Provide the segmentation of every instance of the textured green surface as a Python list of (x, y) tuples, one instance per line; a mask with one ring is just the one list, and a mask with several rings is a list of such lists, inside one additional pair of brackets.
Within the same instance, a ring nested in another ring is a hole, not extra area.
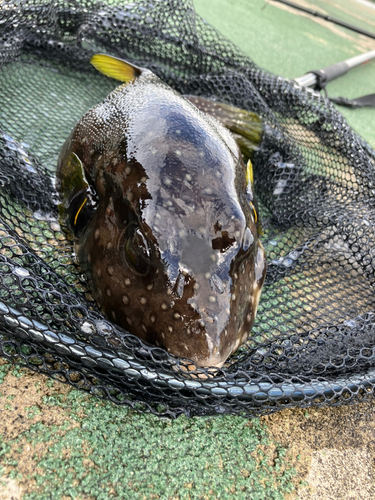
[[(173, 421), (142, 414), (95, 399), (80, 391), (71, 390), (66, 397), (57, 393), (42, 398), (40, 403), (29, 407), (26, 414), (31, 423), (16, 438), (5, 440), (0, 436), (0, 459), (7, 472), (4, 477), (16, 479), (23, 479), (17, 468), (26, 447), (33, 463), (32, 471), (26, 479), (32, 484), (31, 490), (23, 498), (31, 500), (59, 500), (66, 497), (105, 500), (111, 498), (134, 499), (223, 499), (282, 500), (285, 493), (293, 491), (294, 487), (290, 481), (294, 474), (294, 470), (282, 463), (285, 450), (268, 440), (266, 429), (255, 419), (249, 422), (240, 417), (192, 418), (181, 417)], [(13, 408), (13, 398), (3, 395), (0, 384), (0, 406), (6, 420), (8, 414), (20, 408)], [(48, 422), (51, 408), (58, 409), (61, 414), (59, 426)], [(10, 366), (0, 366), (3, 375), (9, 372)], [(35, 416), (39, 421), (34, 423)]]
[[(294, 78), (302, 75), (313, 69), (320, 69), (329, 65), (375, 49), (375, 40), (325, 21), (303, 14), (299, 11), (290, 8), (286, 11), (281, 4), (274, 2), (267, 3), (263, 0), (238, 0), (234, 1), (224, 0), (194, 0), (195, 8), (200, 15), (239, 47), (261, 67), (273, 73), (288, 78)], [(300, 4), (338, 18), (367, 30), (375, 33), (375, 7), (369, 7), (356, 0), (302, 1)], [(353, 69), (346, 75), (330, 83), (327, 88), (329, 95), (353, 98), (375, 92), (375, 58), (372, 62)], [(353, 128), (375, 148), (375, 108), (354, 109), (338, 107)]]

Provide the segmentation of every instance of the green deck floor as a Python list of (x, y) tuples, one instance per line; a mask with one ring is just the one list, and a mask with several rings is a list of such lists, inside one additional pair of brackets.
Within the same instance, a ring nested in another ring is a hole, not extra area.
[[(315, 69), (319, 69), (362, 53), (375, 50), (375, 40), (285, 6), (277, 2), (261, 0), (194, 0), (197, 12), (213, 26), (238, 46), (261, 67), (273, 73), (288, 78), (295, 78)], [(358, 0), (314, 0), (304, 1), (292, 0), (295, 2), (375, 33), (375, 3)], [(352, 98), (368, 94), (375, 93), (375, 59), (371, 62), (355, 68), (346, 75), (328, 85), (327, 90), (330, 95)], [(352, 127), (375, 148), (375, 109), (367, 108), (354, 110), (338, 107)]]
[[(0, 442), (0, 459), (4, 475), (0, 485), (0, 499), (11, 498), (6, 494), (13, 488), (15, 500), (21, 498), (44, 500), (127, 498), (132, 499), (212, 499), (281, 500), (293, 489), (293, 471), (286, 460), (284, 450), (267, 438), (267, 430), (256, 418), (250, 422), (238, 417), (197, 418), (189, 419), (182, 417), (170, 422), (150, 415), (140, 415), (131, 410), (104, 403), (76, 391), (68, 391), (57, 383), (49, 384), (44, 377), (23, 374), (4, 364), (1, 368), (0, 407), (3, 423)], [(317, 69), (360, 53), (375, 49), (375, 41), (326, 22), (317, 20), (272, 2), (263, 9), (264, 0), (194, 0), (198, 13), (241, 48), (260, 66), (288, 78), (298, 77), (311, 69)], [(304, 0), (306, 4), (375, 32), (375, 4), (350, 0)], [(357, 68), (341, 79), (330, 84), (328, 89), (331, 94), (352, 97), (375, 92), (375, 61), (364, 67)], [(340, 108), (356, 131), (375, 147), (375, 109), (347, 110)], [(26, 396), (32, 393), (35, 399), (27, 403)]]

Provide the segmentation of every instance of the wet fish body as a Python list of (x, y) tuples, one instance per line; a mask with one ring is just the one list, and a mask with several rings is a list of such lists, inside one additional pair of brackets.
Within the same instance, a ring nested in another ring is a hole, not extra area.
[(103, 313), (115, 322), (146, 341), (165, 348), (174, 355), (191, 359), (199, 366), (219, 366), (246, 340), (254, 321), (266, 269), (265, 253), (258, 237), (255, 203), (241, 153), (231, 133), (213, 117), (203, 112), (148, 71), (143, 69), (136, 79), (115, 89), (103, 102), (86, 113), (79, 122), (66, 142), (59, 157), (57, 174), (58, 186), (62, 196), (62, 216), (74, 234), (76, 256), (89, 281), (89, 285)]

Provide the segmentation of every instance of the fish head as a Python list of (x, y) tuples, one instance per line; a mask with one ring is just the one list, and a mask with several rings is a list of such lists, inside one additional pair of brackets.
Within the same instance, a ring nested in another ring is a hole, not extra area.
[[(236, 143), (230, 133), (214, 119), (205, 115), (166, 86), (158, 83), (154, 89), (140, 81), (130, 84), (84, 116), (65, 145), (59, 160), (58, 178), (64, 179), (73, 156), (83, 172), (86, 182), (95, 193), (76, 216), (87, 190), (81, 190), (81, 198), (76, 194), (74, 217), (69, 215), (70, 225), (84, 215), (83, 210), (90, 209), (88, 220), (76, 236), (76, 256), (89, 279), (91, 290), (104, 313), (114, 321), (146, 341), (163, 347), (174, 355), (191, 359), (199, 366), (221, 366), (248, 336), (254, 321), (266, 269), (265, 253), (258, 237), (255, 207), (249, 202), (246, 169)], [(71, 200), (65, 203), (68, 215)]]

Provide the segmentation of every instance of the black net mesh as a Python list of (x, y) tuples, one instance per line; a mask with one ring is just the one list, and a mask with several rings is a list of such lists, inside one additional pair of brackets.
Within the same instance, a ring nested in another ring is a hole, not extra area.
[[(4, 0), (0, 7), (0, 351), (2, 356), (113, 401), (163, 415), (198, 415), (224, 413), (255, 415), (291, 406), (336, 405), (365, 399), (372, 395), (375, 379), (374, 220), (375, 152), (349, 127), (339, 112), (323, 97), (262, 70), (195, 14), (191, 0), (143, 0), (132, 3), (58, 0), (50, 1)], [(89, 294), (83, 274), (72, 258), (72, 243), (59, 227), (53, 178), (59, 149), (81, 115), (104, 98), (117, 84), (98, 73), (87, 63), (94, 52), (107, 52), (146, 66), (181, 93), (205, 96), (259, 113), (267, 124), (262, 146), (254, 158), (255, 186), (261, 210), (268, 270), (255, 324), (246, 344), (227, 360), (223, 368), (212, 372), (202, 368), (187, 374), (184, 370), (184, 361), (167, 354), (164, 350), (147, 345), (101, 316)]]

